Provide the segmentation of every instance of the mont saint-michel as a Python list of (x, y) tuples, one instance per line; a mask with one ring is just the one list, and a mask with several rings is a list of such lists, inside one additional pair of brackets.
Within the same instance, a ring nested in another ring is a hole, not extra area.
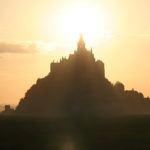
[(26, 92), (25, 97), (21, 99), (15, 111), (16, 114), (33, 115), (39, 115), (62, 116), (94, 116), (114, 114), (114, 115), (125, 114), (145, 114), (150, 113), (150, 98), (144, 98), (143, 94), (138, 92), (134, 90), (125, 90), (124, 86), (121, 82), (117, 82), (114, 86), (105, 76), (105, 68), (104, 63), (100, 60), (95, 60), (92, 50), (87, 50), (83, 38), (82, 33), (77, 44), (77, 50), (75, 50), (73, 54), (70, 54), (68, 58), (61, 58), (59, 62), (52, 62), (50, 65), (50, 73), (46, 77), (37, 80), (36, 84), (35, 84)]

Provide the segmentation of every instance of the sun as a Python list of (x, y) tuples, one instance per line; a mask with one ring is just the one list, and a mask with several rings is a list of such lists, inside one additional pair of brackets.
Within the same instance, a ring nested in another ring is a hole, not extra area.
[(100, 28), (100, 19), (96, 10), (89, 7), (79, 6), (81, 7), (76, 7), (72, 8), (66, 12), (62, 18), (62, 29), (66, 37), (71, 38), (73, 40), (78, 40), (80, 34), (81, 32), (84, 36), (85, 41), (89, 41), (91, 40), (97, 36)]

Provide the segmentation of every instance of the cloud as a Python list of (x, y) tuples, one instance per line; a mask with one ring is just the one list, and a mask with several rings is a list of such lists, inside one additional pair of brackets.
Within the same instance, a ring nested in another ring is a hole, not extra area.
[(112, 32), (111, 30), (108, 30), (104, 31), (104, 32), (100, 34), (99, 39), (100, 42), (101, 40), (101, 43), (107, 43), (108, 42), (113, 38), (117, 36), (117, 34)]
[(37, 52), (36, 47), (36, 45), (32, 44), (19, 43), (13, 42), (15, 43), (11, 42), (0, 42), (0, 53), (33, 53)]
[(47, 42), (39, 41), (35, 41), (34, 44), (36, 45), (36, 49), (41, 52), (47, 52), (55, 50), (56, 48), (61, 46), (61, 45), (55, 42)]
[(1, 55), (3, 53), (23, 53), (21, 54), (26, 53), (34, 53), (48, 51), (54, 50), (56, 46), (57, 48), (58, 44), (53, 42), (51, 43), (40, 41), (33, 41), (35, 42), (29, 41), (21, 42), (13, 41), (9, 42), (7, 41), (3, 42), (5, 41), (0, 41), (0, 51)]

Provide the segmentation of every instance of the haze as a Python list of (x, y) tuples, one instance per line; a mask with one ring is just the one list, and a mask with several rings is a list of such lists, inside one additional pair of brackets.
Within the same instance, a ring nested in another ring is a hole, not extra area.
[(0, 79), (0, 104), (17, 104), (22, 96), (23, 97), (27, 89), (29, 89), (32, 84), (36, 82), (37, 78), (43, 77), (49, 73), (50, 67), (50, 62), (54, 60), (56, 61), (63, 56), (67, 56), (76, 49), (76, 45), (80, 32), (83, 32), (84, 38), (88, 48), (93, 48), (93, 51), (97, 59), (101, 59), (105, 64), (106, 76), (110, 81), (114, 83), (118, 80), (124, 83), (127, 89), (135, 89), (142, 92), (145, 96), (149, 96), (150, 86), (150, 41), (150, 0), (128, 0), (124, 1), (112, 0), (90, 0), (83, 1), (71, 0), (67, 1), (63, 0), (37, 0), (0, 0)]

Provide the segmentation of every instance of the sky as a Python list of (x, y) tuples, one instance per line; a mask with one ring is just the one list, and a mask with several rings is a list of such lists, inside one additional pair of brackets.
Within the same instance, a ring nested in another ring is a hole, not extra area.
[(150, 96), (150, 18), (150, 0), (93, 0), (17, 0), (0, 0), (0, 104), (17, 104), (31, 86), (36, 83), (36, 80), (45, 76), (50, 72), (50, 64), (53, 60), (58, 61), (62, 56), (66, 56), (66, 57), (76, 49), (77, 41), (79, 37), (79, 33), (82, 32), (88, 49), (92, 48), (96, 59), (102, 60), (105, 64), (106, 77), (113, 83), (120, 81), (125, 85), (125, 89), (130, 90), (133, 88), (138, 91), (143, 93), (145, 97)]

